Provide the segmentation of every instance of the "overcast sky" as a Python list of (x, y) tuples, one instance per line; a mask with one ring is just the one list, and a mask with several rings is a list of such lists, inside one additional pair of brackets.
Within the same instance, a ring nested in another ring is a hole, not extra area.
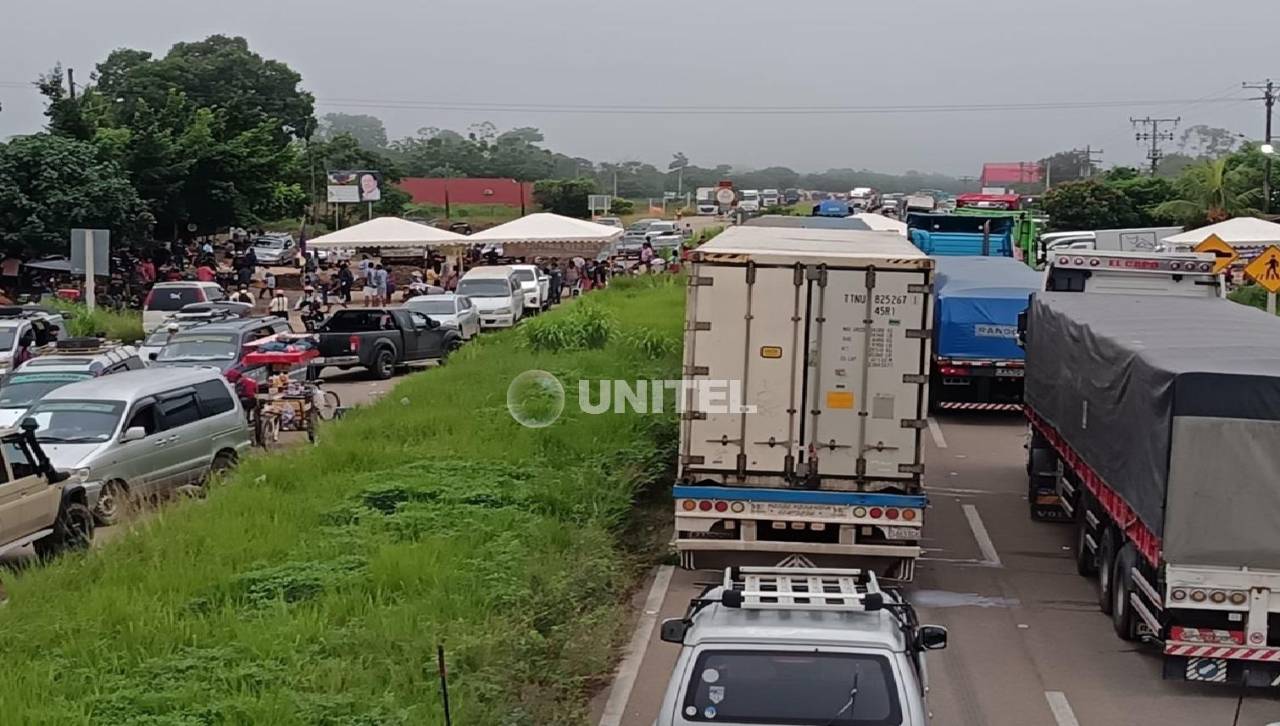
[[(601, 161), (637, 159), (663, 164), (681, 150), (696, 164), (783, 165), (806, 171), (846, 166), (896, 172), (911, 169), (977, 176), (982, 162), (1032, 160), (1072, 147), (1104, 148), (1104, 163), (1138, 163), (1145, 152), (1134, 140), (1129, 116), (1183, 116), (1183, 126), (1206, 123), (1261, 137), (1262, 109), (1238, 84), (1280, 74), (1280, 8), (1275, 0), (981, 0), (931, 0), (786, 3), (778, 0), (608, 2), (560, 0), (386, 0), (370, 3), (287, 0), (46, 0), (7, 3), (0, 29), (0, 137), (39, 130), (42, 120), (39, 95), (8, 84), (30, 81), (59, 61), (84, 77), (117, 46), (164, 52), (172, 43), (217, 33), (244, 35), (258, 53), (288, 62), (318, 99), (318, 110), (378, 114), (396, 138), (426, 126), (461, 128), (488, 119), (500, 127), (538, 126), (552, 149)], [(797, 108), (1091, 103), (1120, 101), (1125, 105), (1024, 111), (849, 113), (793, 113)], [(672, 108), (775, 107), (786, 113), (634, 114), (565, 112), (567, 106)], [(405, 107), (406, 103), (509, 106), (531, 103), (560, 109), (445, 110)]]

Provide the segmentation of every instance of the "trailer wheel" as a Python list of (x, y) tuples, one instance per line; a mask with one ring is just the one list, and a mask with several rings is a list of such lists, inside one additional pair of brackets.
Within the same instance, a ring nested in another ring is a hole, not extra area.
[(1090, 577), (1098, 573), (1097, 553), (1090, 550), (1086, 541), (1086, 536), (1088, 532), (1088, 524), (1084, 515), (1087, 509), (1082, 500), (1080, 510), (1076, 523), (1076, 539), (1075, 556), (1077, 571), (1081, 576)]
[(1131, 642), (1137, 640), (1137, 617), (1129, 597), (1134, 590), (1131, 568), (1136, 564), (1136, 552), (1132, 543), (1126, 543), (1115, 558), (1112, 582), (1112, 620), (1115, 631), (1121, 639)]
[(1115, 538), (1111, 529), (1107, 528), (1102, 534), (1097, 561), (1099, 590), (1099, 605), (1101, 612), (1108, 615), (1112, 613), (1114, 604), (1112, 590), (1114, 583), (1116, 552)]

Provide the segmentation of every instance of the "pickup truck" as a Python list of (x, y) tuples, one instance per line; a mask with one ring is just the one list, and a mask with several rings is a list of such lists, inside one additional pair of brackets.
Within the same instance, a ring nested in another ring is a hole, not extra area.
[(366, 369), (379, 379), (389, 379), (397, 368), (430, 361), (445, 362), (449, 353), (461, 346), (462, 338), (456, 329), (445, 327), (421, 312), (399, 308), (364, 308), (337, 311), (317, 329), (319, 356), (311, 364), (311, 375), (318, 375), (324, 367), (337, 367), (345, 370), (358, 367)]

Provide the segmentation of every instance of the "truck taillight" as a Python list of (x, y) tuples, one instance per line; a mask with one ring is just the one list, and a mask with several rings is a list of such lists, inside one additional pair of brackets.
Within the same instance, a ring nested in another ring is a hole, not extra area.
[(727, 502), (723, 501), (718, 501), (714, 503), (714, 507), (715, 511), (720, 512), (724, 512), (728, 510), (728, 506)]
[(871, 507), (868, 513), (870, 517), (874, 519), (878, 519), (882, 517), (884, 512), (881, 508), (877, 507)]
[(359, 336), (353, 335), (348, 338), (349, 347), (352, 352), (358, 352), (360, 345), (360, 340)]
[(902, 512), (902, 519), (905, 521), (914, 521), (918, 515), (916, 510), (912, 509), (903, 509)]
[(1066, 265), (1070, 263), (1070, 257), (1058, 257), (1058, 265)]
[(970, 375), (971, 373), (970, 369), (966, 368), (951, 366), (941, 366), (939, 369), (940, 374), (947, 377), (965, 377)]
[(704, 500), (699, 502), (698, 505), (699, 510), (704, 511), (711, 511), (713, 507), (712, 502)]
[(885, 517), (890, 520), (897, 520), (900, 514), (898, 509), (893, 508), (889, 508), (885, 510)]
[(682, 509), (686, 511), (691, 511), (697, 508), (697, 504), (694, 500), (682, 500), (681, 505)]

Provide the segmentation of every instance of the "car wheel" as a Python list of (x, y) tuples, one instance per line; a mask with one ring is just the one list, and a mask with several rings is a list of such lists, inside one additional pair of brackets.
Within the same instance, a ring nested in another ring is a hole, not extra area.
[(1126, 543), (1115, 558), (1112, 580), (1112, 620), (1115, 631), (1120, 638), (1126, 641), (1137, 641), (1137, 617), (1129, 597), (1134, 590), (1133, 580), (1131, 571), (1136, 563), (1136, 551), (1132, 543)]
[(94, 515), (86, 505), (76, 502), (65, 502), (56, 520), (53, 533), (34, 543), (34, 549), (40, 558), (51, 558), (69, 550), (86, 549), (92, 540), (94, 528)]
[(372, 369), (374, 374), (378, 379), (385, 380), (391, 378), (394, 373), (394, 357), (391, 351), (385, 348), (378, 351), (375, 357)]
[(229, 471), (237, 465), (238, 461), (236, 454), (226, 451), (222, 451), (216, 455), (210, 465), (209, 478)]
[(122, 517), (124, 509), (128, 500), (128, 492), (122, 482), (114, 481), (105, 484), (100, 492), (92, 512), (97, 522), (104, 526), (110, 526), (118, 523)]

